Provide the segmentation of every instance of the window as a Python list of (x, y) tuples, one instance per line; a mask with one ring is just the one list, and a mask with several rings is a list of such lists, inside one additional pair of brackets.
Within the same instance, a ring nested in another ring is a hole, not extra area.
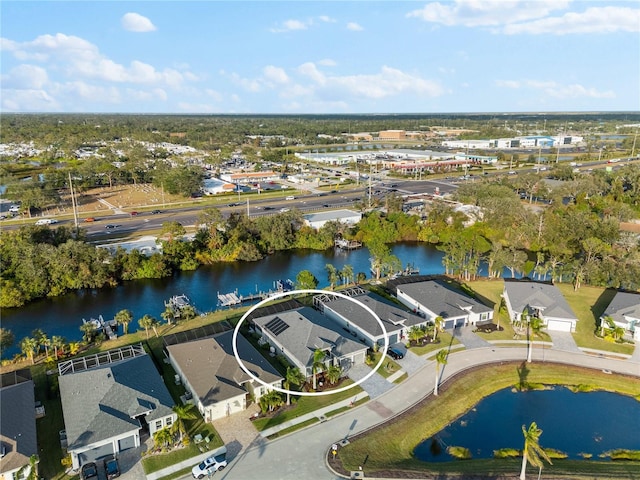
[(162, 420), (157, 420), (155, 423), (155, 430), (157, 431), (161, 429), (162, 429)]
[(167, 417), (166, 421), (166, 425), (167, 427), (171, 426), (173, 422), (173, 418), (171, 417)]

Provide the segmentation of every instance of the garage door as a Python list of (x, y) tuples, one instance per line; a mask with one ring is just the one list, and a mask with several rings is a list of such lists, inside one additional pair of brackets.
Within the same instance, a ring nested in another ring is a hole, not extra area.
[(389, 335), (389, 345), (392, 345), (398, 342), (398, 334), (396, 333)]
[(118, 445), (119, 451), (123, 451), (131, 448), (135, 448), (135, 436), (130, 436), (130, 437), (123, 439), (122, 439), (118, 441)]
[(567, 321), (555, 320), (549, 320), (548, 322), (547, 329), (550, 330), (558, 331), (571, 332), (571, 322)]
[(81, 465), (82, 465), (88, 462), (92, 462), (96, 460), (114, 454), (112, 442), (107, 444), (78, 454), (78, 458)]

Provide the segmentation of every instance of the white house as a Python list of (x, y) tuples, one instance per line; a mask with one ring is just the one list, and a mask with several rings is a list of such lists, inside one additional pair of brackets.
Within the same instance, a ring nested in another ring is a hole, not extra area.
[(527, 309), (530, 313), (539, 317), (548, 330), (575, 332), (578, 319), (558, 288), (549, 284), (530, 281), (505, 281), (503, 296), (511, 321), (520, 321), (524, 310)]
[(336, 210), (317, 213), (304, 215), (303, 218), (306, 225), (316, 229), (320, 229), (327, 222), (335, 221), (349, 225), (356, 225), (362, 218), (362, 213), (345, 209), (339, 209), (341, 210)]
[(396, 295), (399, 301), (411, 309), (421, 313), (431, 322), (438, 316), (444, 320), (443, 327), (447, 329), (469, 325), (474, 325), (492, 322), (493, 316), (493, 308), (485, 305), (478, 301), (460, 292), (453, 290), (443, 283), (435, 280), (429, 280), (396, 285)]
[[(207, 422), (246, 410), (248, 397), (252, 395), (256, 402), (270, 390), (253, 379), (241, 367), (233, 354), (232, 338), (234, 333), (230, 331), (221, 334), (192, 341), (167, 346), (166, 348), (170, 361), (181, 381), (192, 395), (196, 406)], [(238, 353), (246, 368), (263, 381), (275, 387), (280, 387), (283, 379), (262, 355), (241, 335), (237, 335)]]
[(74, 469), (78, 469), (82, 464), (140, 446), (140, 434), (143, 427), (152, 436), (156, 432), (173, 424), (178, 417), (172, 410), (174, 403), (155, 366), (140, 344), (59, 363), (59, 386), (68, 445)]
[(640, 341), (640, 294), (623, 292), (618, 291), (600, 318), (603, 326), (606, 326), (606, 322), (605, 317), (610, 317), (613, 321), (615, 325), (624, 329), (626, 334), (630, 336), (636, 341)]

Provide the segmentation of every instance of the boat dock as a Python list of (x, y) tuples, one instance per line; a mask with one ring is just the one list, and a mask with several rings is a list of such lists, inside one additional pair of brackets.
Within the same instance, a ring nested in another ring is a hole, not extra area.
[(362, 247), (363, 243), (353, 240), (348, 240), (340, 238), (336, 238), (334, 241), (334, 247), (344, 250), (352, 250), (357, 249)]
[(105, 321), (102, 315), (99, 315), (97, 319), (95, 318), (91, 318), (87, 321), (86, 319), (82, 319), (83, 324), (90, 323), (94, 325), (96, 331), (101, 331), (111, 340), (117, 338), (117, 322), (113, 319), (109, 321)]
[(233, 292), (223, 294), (219, 293), (217, 294), (219, 307), (232, 307), (232, 306), (250, 302), (263, 300), (272, 296), (278, 293), (291, 291), (295, 290), (295, 283), (289, 279), (284, 280), (278, 280), (274, 281), (274, 288), (267, 291), (258, 291), (245, 295), (239, 294), (237, 289)]
[(185, 293), (181, 295), (175, 295), (165, 302), (165, 307), (172, 310), (175, 318), (180, 317), (184, 309), (189, 307), (193, 308), (195, 313), (197, 313), (190, 300)]

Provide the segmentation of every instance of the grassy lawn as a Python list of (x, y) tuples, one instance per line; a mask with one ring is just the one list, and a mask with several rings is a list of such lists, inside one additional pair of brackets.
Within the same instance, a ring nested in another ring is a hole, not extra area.
[(411, 346), (409, 350), (418, 355), (422, 356), (438, 350), (442, 348), (457, 345), (461, 345), (461, 343), (451, 335), (446, 332), (442, 332), (438, 334), (439, 343), (432, 344), (428, 344), (423, 346), (418, 346), (412, 347)]
[[(257, 418), (253, 423), (257, 430), (261, 431), (288, 421), (290, 420), (325, 407), (342, 400), (347, 399), (364, 391), (360, 386), (355, 386), (349, 390), (330, 395), (292, 397), (292, 407), (278, 412), (272, 417)], [(347, 386), (353, 384), (353, 380), (347, 379), (341, 383), (340, 387)]]
[[(431, 397), (386, 425), (355, 439), (348, 445), (339, 450), (339, 458), (346, 470), (357, 470), (364, 458), (368, 458), (365, 469), (367, 476), (384, 476), (384, 472), (419, 471), (422, 475), (449, 472), (482, 474), (513, 473), (518, 471), (518, 461), (488, 459), (484, 460), (469, 460), (462, 462), (428, 463), (415, 459), (412, 454), (417, 445), (442, 429), (471, 408), (483, 398), (501, 389), (517, 384), (520, 380), (517, 370), (519, 364), (510, 363), (477, 368), (444, 385), (438, 397)], [(563, 365), (532, 363), (528, 367), (527, 381), (533, 383), (572, 385), (591, 385), (606, 390), (632, 395), (640, 401), (640, 379), (615, 375), (607, 375), (602, 372)], [(552, 466), (545, 465), (545, 472), (562, 474), (585, 471), (616, 473), (628, 472), (631, 467), (636, 474), (640, 474), (640, 462), (610, 463), (587, 462), (558, 461)]]
[[(400, 365), (388, 356), (387, 355), (379, 369), (376, 372), (382, 376), (382, 377), (387, 378), (398, 371), (402, 369)], [(373, 368), (380, 360), (382, 354), (381, 352), (377, 352), (372, 354), (374, 360), (373, 361), (370, 366)]]

